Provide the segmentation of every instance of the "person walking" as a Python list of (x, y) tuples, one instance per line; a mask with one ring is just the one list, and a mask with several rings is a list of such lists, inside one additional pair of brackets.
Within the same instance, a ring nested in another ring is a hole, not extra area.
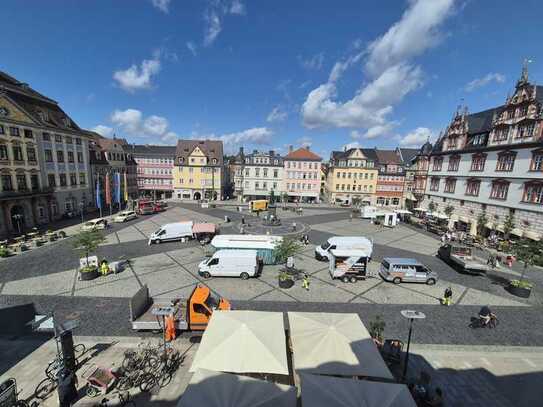
[(304, 274), (302, 283), (302, 287), (307, 291), (309, 291), (309, 287), (310, 283), (309, 282), (308, 275), (306, 274)]
[(297, 225), (295, 221), (292, 223), (292, 230), (295, 231), (297, 230)]
[(448, 306), (452, 305), (452, 290), (450, 286), (445, 289), (444, 295), (442, 299), (442, 304), (446, 306)]
[(351, 211), (350, 216), (350, 222), (354, 221), (353, 220), (353, 214)]

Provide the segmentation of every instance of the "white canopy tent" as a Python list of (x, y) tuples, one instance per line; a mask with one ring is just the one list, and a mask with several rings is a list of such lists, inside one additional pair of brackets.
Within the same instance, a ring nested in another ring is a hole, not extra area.
[(308, 374), (301, 374), (301, 392), (302, 406), (306, 407), (417, 407), (407, 387), (403, 384), (387, 383), (331, 377)]
[(212, 316), (204, 334), (192, 365), (189, 372), (194, 372), (198, 369), (238, 373), (263, 373), (289, 375), (287, 360), (286, 340), (282, 313), (274, 312), (246, 311), (215, 311)]
[(266, 381), (239, 375), (211, 371), (199, 368), (192, 377), (187, 388), (178, 403), (176, 407), (191, 407), (195, 406), (210, 407), (296, 407), (297, 391), (295, 387), (272, 383)]
[(398, 214), (406, 214), (411, 215), (412, 213), (411, 211), (403, 209), (395, 209), (394, 212)]
[(307, 313), (289, 312), (288, 316), (290, 328), (290, 333), (293, 350), (293, 368), (299, 372), (326, 374), (344, 376), (364, 376), (388, 379), (393, 379), (392, 375), (382, 358), (370, 335), (357, 314), (325, 313)]

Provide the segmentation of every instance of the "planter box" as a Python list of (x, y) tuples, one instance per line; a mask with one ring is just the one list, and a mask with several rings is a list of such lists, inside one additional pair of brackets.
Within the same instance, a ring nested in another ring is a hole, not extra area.
[(93, 280), (100, 276), (98, 269), (97, 268), (92, 271), (87, 272), (83, 272), (79, 271), (80, 280), (85, 281)]
[(279, 282), (279, 287), (284, 289), (288, 289), (292, 287), (294, 285), (294, 281), (291, 279), (288, 279), (284, 280), (278, 280)]
[(508, 292), (518, 297), (525, 298), (529, 298), (531, 294), (531, 288), (527, 288), (519, 287), (511, 285), (506, 286)]

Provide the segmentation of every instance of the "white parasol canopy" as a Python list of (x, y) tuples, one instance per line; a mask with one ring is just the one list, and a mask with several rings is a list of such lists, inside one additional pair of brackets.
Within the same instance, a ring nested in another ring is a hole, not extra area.
[(289, 375), (286, 353), (286, 340), (282, 313), (274, 312), (246, 311), (214, 311), (204, 334), (190, 370), (192, 372), (202, 368), (217, 371), (240, 373), (264, 373)]
[(365, 376), (389, 379), (394, 379), (383, 360), (369, 333), (357, 314), (327, 313), (307, 313), (289, 312), (288, 314), (294, 361), (293, 366), (296, 371), (303, 372), (347, 376)]
[(402, 209), (395, 209), (394, 212), (400, 214), (411, 214), (413, 213), (408, 210)]
[(331, 377), (308, 374), (301, 374), (301, 397), (303, 406), (318, 407), (417, 407), (407, 387), (403, 384), (387, 383)]
[(416, 207), (418, 208), (414, 208), (414, 211), (424, 212), (428, 210), (427, 209), (420, 207)]
[(176, 407), (191, 407), (195, 406), (210, 407), (296, 407), (296, 387), (272, 383), (245, 376), (211, 371), (199, 368), (192, 377), (187, 388), (178, 403)]

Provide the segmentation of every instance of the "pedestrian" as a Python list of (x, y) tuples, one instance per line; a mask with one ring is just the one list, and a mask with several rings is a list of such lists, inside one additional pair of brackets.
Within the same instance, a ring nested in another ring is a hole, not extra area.
[(350, 216), (350, 222), (354, 221), (353, 220), (353, 214), (351, 211)]
[(441, 240), (442, 244), (445, 244), (446, 240), (446, 236), (444, 233), (441, 237)]
[(308, 275), (304, 273), (302, 284), (302, 287), (307, 291), (309, 291), (309, 287), (310, 283), (309, 282)]
[(244, 225), (245, 223), (245, 218), (243, 215), (241, 218), (241, 224)]
[(295, 221), (292, 223), (292, 230), (295, 231), (297, 230), (297, 225)]
[(100, 268), (100, 273), (104, 276), (108, 274), (109, 274), (110, 270), (108, 263), (105, 259), (103, 260), (102, 260)]
[(452, 305), (452, 290), (450, 286), (445, 289), (444, 295), (442, 299), (442, 304), (446, 306), (448, 306)]

